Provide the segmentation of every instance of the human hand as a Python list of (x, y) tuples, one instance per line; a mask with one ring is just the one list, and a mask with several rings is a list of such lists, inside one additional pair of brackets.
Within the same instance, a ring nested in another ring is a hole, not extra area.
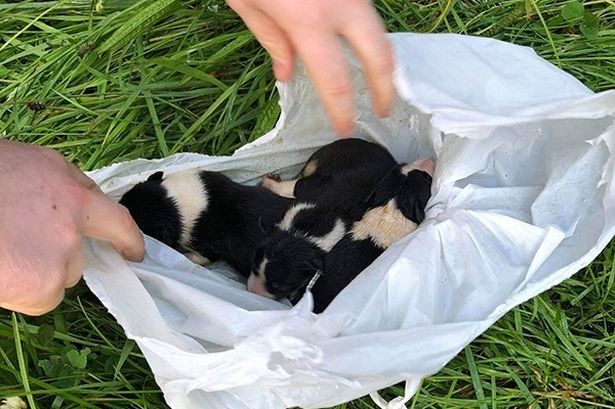
[(292, 75), (295, 52), (300, 56), (329, 116), (334, 129), (343, 136), (349, 136), (353, 129), (354, 108), (352, 100), (352, 86), (348, 68), (344, 61), (339, 36), (347, 40), (363, 65), (367, 84), (371, 91), (374, 111), (381, 116), (387, 116), (395, 97), (392, 79), (393, 67), (393, 53), (385, 35), (383, 24), (369, 0), (227, 0), (228, 5), (237, 12), (272, 58), (274, 74), (279, 81), (287, 81)]
[(80, 279), (84, 266), (84, 256), (82, 246), (82, 236), (109, 241), (128, 259), (138, 261), (144, 257), (144, 243), (142, 234), (126, 209), (103, 195), (93, 181), (53, 150), (14, 142), (0, 140), (0, 307), (31, 315), (40, 315), (53, 309), (61, 302), (65, 289), (74, 286)]

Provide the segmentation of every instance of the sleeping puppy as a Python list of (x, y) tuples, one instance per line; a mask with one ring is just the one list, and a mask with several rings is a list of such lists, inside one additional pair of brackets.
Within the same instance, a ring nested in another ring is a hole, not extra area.
[(275, 224), (280, 221), (293, 200), (281, 197), (262, 187), (240, 185), (219, 172), (199, 171), (178, 173), (163, 178), (163, 172), (155, 172), (144, 182), (139, 183), (121, 197), (120, 204), (126, 206), (137, 224), (144, 233), (183, 253), (195, 263), (203, 265), (220, 260), (225, 261), (239, 273), (244, 276), (248, 277), (255, 248), (268, 236), (273, 232)]
[(317, 150), (308, 160), (296, 179), (289, 181), (280, 181), (270, 174), (262, 179), (261, 185), (284, 197), (295, 198), (299, 201), (334, 207), (349, 208), (362, 201), (372, 192), (376, 182), (386, 175), (397, 163), (388, 150), (378, 144), (355, 138), (349, 138), (335, 141)]
[(350, 224), (347, 214), (337, 208), (329, 208), (305, 202), (299, 202), (292, 206), (278, 225), (276, 231), (259, 246), (255, 252), (251, 273), (248, 280), (248, 291), (270, 298), (279, 299), (290, 297), (298, 290), (305, 287), (316, 272), (322, 270), (325, 255), (344, 237)]
[(353, 223), (348, 232), (325, 256), (322, 274), (311, 289), (314, 300), (314, 313), (321, 313), (339, 293), (360, 273), (365, 269), (392, 244), (415, 230), (425, 217), (425, 208), (431, 195), (431, 187), (434, 164), (426, 159), (405, 166), (401, 165), (383, 180), (370, 198), (368, 207), (362, 217)]

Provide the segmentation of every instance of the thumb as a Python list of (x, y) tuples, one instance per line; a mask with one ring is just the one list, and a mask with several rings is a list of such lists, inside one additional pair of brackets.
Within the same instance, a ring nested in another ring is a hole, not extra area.
[(144, 239), (142, 234), (127, 209), (123, 206), (115, 202), (104, 195), (95, 191), (87, 191), (86, 194), (85, 204), (82, 216), (82, 233), (89, 237), (110, 242), (124, 257), (132, 261), (141, 261), (144, 257)]

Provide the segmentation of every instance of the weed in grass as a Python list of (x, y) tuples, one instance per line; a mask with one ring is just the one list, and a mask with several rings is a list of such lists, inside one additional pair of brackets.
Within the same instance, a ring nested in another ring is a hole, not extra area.
[[(279, 113), (269, 59), (235, 14), (220, 0), (155, 1), (151, 0), (75, 0), (69, 1), (5, 1), (0, 3), (0, 137), (54, 147), (86, 170), (137, 157), (156, 158), (183, 150), (226, 155), (272, 128)], [(615, 248), (612, 244), (595, 262), (568, 281), (511, 311), (438, 373), (424, 381), (408, 408), (615, 408)], [(21, 395), (31, 408), (162, 408), (166, 406), (142, 354), (83, 284), (68, 292), (66, 301), (55, 311), (37, 319), (0, 312), (0, 398)], [(574, 1), (542, 0), (379, 0), (374, 2), (389, 31), (450, 32), (493, 37), (534, 48), (538, 54), (570, 73), (596, 91), (615, 88), (615, 3), (611, 0)], [(339, 406), (354, 409), (375, 407), (368, 398)], [(389, 399), (404, 392), (402, 384), (381, 392)]]

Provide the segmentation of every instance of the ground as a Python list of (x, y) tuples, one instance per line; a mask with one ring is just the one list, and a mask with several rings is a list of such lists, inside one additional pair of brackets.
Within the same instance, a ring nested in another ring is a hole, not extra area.
[[(235, 14), (221, 1), (144, 0), (131, 9), (135, 1), (0, 1), (0, 136), (56, 148), (84, 169), (93, 169), (117, 161), (141, 157), (154, 158), (185, 150), (225, 155), (271, 129), (279, 113), (269, 60)], [(615, 408), (615, 248), (612, 243), (590, 266), (562, 284), (511, 311), (438, 373), (425, 381), (409, 408)], [(143, 355), (83, 284), (68, 293), (66, 301), (54, 312), (36, 319), (0, 310), (0, 396), (25, 395), (30, 407), (46, 408), (166, 408)], [(611, 0), (573, 1), (537, 0), (377, 0), (375, 4), (390, 31), (449, 32), (488, 36), (533, 47), (540, 55), (580, 79), (595, 92), (615, 87), (615, 2)], [(368, 398), (339, 406), (349, 408), (376, 407)], [(403, 392), (401, 385), (383, 392), (389, 399)]]

